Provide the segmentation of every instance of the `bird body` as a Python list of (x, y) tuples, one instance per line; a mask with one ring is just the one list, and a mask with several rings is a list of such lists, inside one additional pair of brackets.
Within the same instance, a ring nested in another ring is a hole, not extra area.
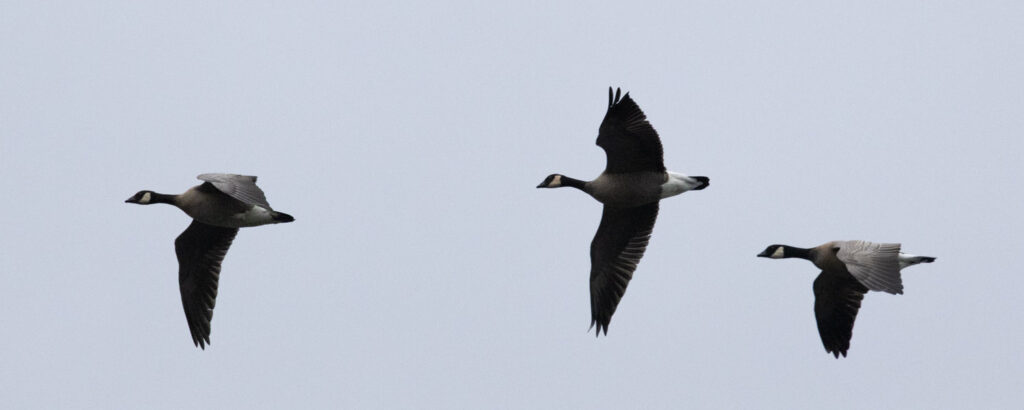
[(205, 182), (177, 195), (162, 194), (146, 190), (137, 193), (124, 202), (145, 205), (160, 203), (170, 204), (180, 209), (194, 220), (175, 241), (175, 249), (179, 265), (179, 284), (186, 317), (195, 345), (204, 349), (209, 342), (210, 328), (217, 292), (221, 264), (239, 228), (294, 221), (293, 216), (273, 210), (267, 202), (263, 193), (255, 184), (257, 177), (231, 174), (202, 174), (197, 177)]
[(258, 205), (248, 204), (233, 198), (218, 190), (209, 183), (205, 183), (191, 188), (181, 195), (176, 196), (174, 205), (191, 217), (198, 221), (209, 225), (232, 228), (250, 227), (273, 223), (273, 218), (269, 211)]
[(605, 172), (586, 184), (588, 189), (584, 190), (598, 201), (606, 205), (620, 207), (634, 207), (655, 202), (661, 199), (662, 190), (661, 186), (667, 182), (667, 173), (661, 172), (609, 173)]
[(798, 258), (809, 260), (821, 270), (812, 287), (815, 297), (815, 312), (819, 333), (826, 350), (837, 358), (841, 355), (846, 356), (852, 336), (852, 329), (864, 295), (870, 290), (898, 294), (904, 293), (900, 270), (916, 264), (933, 262), (936, 258), (904, 254), (900, 252), (901, 245), (853, 240), (849, 241), (833, 241), (808, 249), (784, 245), (771, 245), (756, 256), (775, 259)]
[(701, 190), (709, 185), (708, 177), (693, 177), (666, 171), (660, 139), (644, 114), (628, 94), (622, 97), (620, 89), (613, 93), (610, 87), (608, 110), (599, 128), (597, 143), (605, 152), (607, 158), (606, 169), (593, 181), (582, 181), (559, 174), (550, 174), (537, 188), (573, 187), (585, 192), (604, 205), (601, 222), (591, 244), (591, 272), (590, 281), (592, 316), (591, 326), (597, 326), (597, 334), (606, 333), (611, 318), (648, 244), (658, 212), (660, 200), (691, 190)]

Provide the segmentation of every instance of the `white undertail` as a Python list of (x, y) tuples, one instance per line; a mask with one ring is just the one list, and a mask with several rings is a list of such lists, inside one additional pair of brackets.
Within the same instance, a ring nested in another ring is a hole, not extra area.
[(668, 176), (668, 181), (661, 185), (661, 197), (662, 199), (678, 195), (684, 192), (700, 187), (702, 183), (696, 179), (683, 174), (671, 172), (667, 172)]
[(901, 270), (907, 267), (921, 263), (931, 263), (936, 259), (933, 257), (919, 256), (902, 253), (898, 254), (899, 265)]

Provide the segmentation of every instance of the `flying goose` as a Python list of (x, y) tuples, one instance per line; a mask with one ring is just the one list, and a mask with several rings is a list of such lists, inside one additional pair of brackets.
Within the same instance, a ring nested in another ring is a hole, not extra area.
[(596, 144), (604, 150), (607, 158), (606, 170), (592, 181), (582, 181), (559, 174), (549, 175), (537, 188), (572, 187), (583, 191), (604, 204), (603, 216), (590, 248), (591, 263), (590, 286), (592, 318), (591, 327), (597, 326), (596, 336), (607, 332), (610, 321), (648, 244), (658, 212), (660, 200), (691, 190), (700, 190), (709, 186), (709, 178), (701, 176), (692, 177), (667, 171), (664, 165), (662, 144), (657, 133), (647, 120), (645, 115), (629, 95), (621, 96), (621, 89), (609, 89), (609, 103), (607, 112), (600, 126)]
[(174, 205), (193, 218), (192, 224), (175, 240), (175, 248), (179, 266), (179, 284), (186, 318), (195, 345), (203, 349), (208, 344), (221, 264), (239, 228), (294, 221), (293, 216), (272, 210), (262, 190), (255, 184), (257, 177), (231, 174), (207, 173), (196, 177), (205, 182), (178, 195), (162, 194), (147, 190), (140, 191), (124, 202), (145, 205), (161, 203)]
[(757, 256), (776, 259), (789, 258), (802, 258), (810, 261), (822, 271), (813, 283), (813, 291), (815, 295), (815, 315), (820, 336), (827, 352), (838, 358), (841, 353), (845, 357), (849, 348), (854, 322), (865, 293), (870, 290), (902, 295), (903, 289), (900, 270), (916, 264), (934, 262), (936, 258), (932, 257), (911, 255), (900, 252), (901, 244), (875, 243), (858, 240), (845, 241), (832, 241), (813, 248), (807, 249), (778, 244), (769, 246)]

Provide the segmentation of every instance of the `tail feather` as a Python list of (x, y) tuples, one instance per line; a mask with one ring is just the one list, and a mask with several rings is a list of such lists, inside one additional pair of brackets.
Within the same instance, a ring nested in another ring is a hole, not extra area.
[(273, 211), (272, 217), (275, 222), (282, 223), (293, 222), (294, 218), (290, 215), (282, 212)]
[(898, 257), (900, 268), (901, 269), (921, 263), (933, 263), (936, 259), (935, 257), (921, 256), (909, 255), (900, 253)]
[(708, 177), (702, 176), (694, 176), (690, 178), (692, 178), (697, 180), (701, 183), (697, 187), (692, 189), (693, 190), (701, 190), (709, 186), (710, 185), (710, 181)]

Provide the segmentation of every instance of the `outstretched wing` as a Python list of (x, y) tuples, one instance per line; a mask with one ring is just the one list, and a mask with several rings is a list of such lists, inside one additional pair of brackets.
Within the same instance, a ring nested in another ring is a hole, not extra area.
[(899, 260), (900, 244), (876, 243), (857, 240), (836, 242), (835, 246), (839, 248), (836, 254), (837, 258), (845, 264), (849, 272), (861, 283), (871, 290), (886, 292), (892, 294), (903, 294), (903, 287), (900, 272), (900, 264)]
[(592, 326), (597, 325), (597, 336), (603, 331), (607, 335), (607, 328), (633, 274), (647, 247), (659, 209), (658, 201), (633, 208), (618, 208), (605, 205), (601, 222), (591, 245), (591, 258), (592, 266), (590, 280), (590, 287), (592, 311)]
[(205, 224), (195, 220), (175, 241), (175, 248), (179, 266), (179, 283), (184, 310), (194, 343), (204, 349), (206, 344), (210, 343), (211, 322), (216, 299), (221, 264), (233, 240), (238, 232), (238, 228), (226, 228)]
[(832, 353), (837, 359), (841, 353), (845, 357), (849, 348), (855, 319), (860, 307), (863, 298), (868, 289), (852, 277), (829, 274), (823, 271), (813, 283), (813, 289), (815, 296), (815, 304), (814, 309), (820, 337), (827, 352)]
[(607, 161), (605, 173), (624, 173), (648, 171), (665, 172), (663, 157), (663, 149), (658, 134), (647, 120), (644, 114), (628, 93), (620, 99), (621, 90), (617, 89), (615, 93), (609, 87), (609, 108), (599, 130), (599, 134), (596, 142), (606, 153)]
[(220, 191), (244, 203), (251, 205), (257, 205), (272, 211), (272, 209), (268, 203), (264, 193), (256, 184), (257, 177), (232, 174), (209, 173), (196, 176), (200, 180), (210, 183)]

